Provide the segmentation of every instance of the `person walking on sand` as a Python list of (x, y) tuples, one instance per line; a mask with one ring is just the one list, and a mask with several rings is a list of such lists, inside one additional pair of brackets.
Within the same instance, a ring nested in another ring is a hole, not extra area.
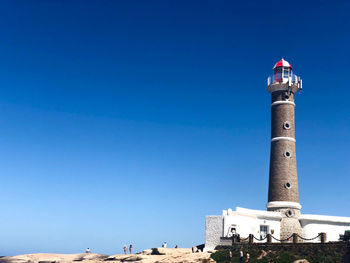
[(132, 254), (132, 250), (133, 248), (132, 244), (130, 244), (129, 249), (129, 253)]
[(168, 247), (167, 246), (167, 243), (165, 241), (162, 246), (164, 248)]
[(127, 247), (128, 246), (124, 245), (123, 249), (124, 251), (125, 256), (127, 253)]
[(87, 248), (85, 252), (86, 253), (91, 253), (91, 252), (90, 248)]
[(233, 251), (229, 250), (228, 257), (228, 263), (231, 263), (232, 261), (232, 252)]
[(244, 254), (242, 250), (240, 250), (240, 263), (243, 263), (243, 260)]
[(247, 251), (246, 256), (246, 261), (244, 262), (249, 263), (250, 259), (250, 255)]

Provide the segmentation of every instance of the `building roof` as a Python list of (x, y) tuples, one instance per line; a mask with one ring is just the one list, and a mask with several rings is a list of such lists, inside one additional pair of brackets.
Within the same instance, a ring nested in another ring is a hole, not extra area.
[(302, 214), (301, 214), (299, 218), (300, 221), (303, 222), (309, 221), (325, 223), (332, 223), (345, 224), (349, 224), (350, 226), (350, 217), (329, 216), (321, 215)]
[(229, 216), (238, 215), (245, 216), (262, 219), (272, 220), (276, 220), (280, 221), (282, 218), (281, 214), (282, 213), (273, 211), (257, 210), (249, 209), (238, 207), (236, 207), (236, 211), (232, 211), (232, 209), (224, 210), (223, 211), (222, 215), (225, 216)]
[(280, 67), (288, 67), (292, 68), (292, 67), (289, 62), (288, 62), (282, 58), (281, 60), (277, 62), (273, 68), (274, 69)]

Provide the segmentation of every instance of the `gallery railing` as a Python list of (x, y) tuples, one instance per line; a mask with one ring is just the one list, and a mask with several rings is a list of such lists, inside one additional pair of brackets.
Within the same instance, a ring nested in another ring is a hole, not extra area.
[(301, 81), (300, 77), (294, 74), (294, 73), (287, 75), (280, 73), (275, 73), (277, 74), (270, 75), (267, 80), (268, 87), (270, 84), (277, 83), (284, 83), (289, 81), (290, 80), (291, 82), (296, 84), (301, 82)]

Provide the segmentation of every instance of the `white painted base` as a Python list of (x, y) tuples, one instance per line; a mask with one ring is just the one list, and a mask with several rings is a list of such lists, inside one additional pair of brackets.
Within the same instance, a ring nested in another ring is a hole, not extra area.
[(275, 201), (267, 203), (266, 208), (269, 209), (275, 209), (286, 208), (301, 209), (301, 205), (300, 204), (295, 202), (279, 201)]

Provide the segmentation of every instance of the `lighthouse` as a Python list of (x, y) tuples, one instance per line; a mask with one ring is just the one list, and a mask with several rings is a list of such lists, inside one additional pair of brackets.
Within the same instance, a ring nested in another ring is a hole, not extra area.
[(294, 74), (292, 66), (286, 60), (282, 59), (277, 62), (273, 68), (273, 75), (268, 78), (268, 90), (271, 94), (271, 147), (270, 158), (269, 181), (268, 202), (266, 206), (268, 211), (281, 212), (280, 239), (286, 239), (294, 233), (301, 235), (302, 229), (299, 219), (301, 206), (299, 202), (298, 180), (297, 173), (295, 127), (295, 94), (302, 89), (302, 80), (298, 76)]

